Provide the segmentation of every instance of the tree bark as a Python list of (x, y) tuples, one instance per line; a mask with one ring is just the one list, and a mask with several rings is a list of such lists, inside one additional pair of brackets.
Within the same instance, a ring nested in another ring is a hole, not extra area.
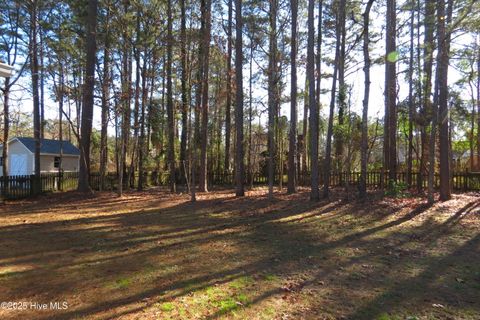
[(248, 148), (247, 163), (248, 179), (248, 183), (252, 189), (253, 186), (253, 177), (254, 171), (253, 173), (252, 150), (252, 145), (253, 141), (252, 132), (253, 110), (253, 54), (254, 50), (253, 39), (249, 39), (251, 40), (250, 46), (249, 77), (249, 100), (248, 123)]
[(186, 180), (188, 173), (184, 169), (190, 167), (185, 164), (187, 157), (187, 142), (188, 134), (187, 136), (188, 124), (188, 109), (187, 84), (187, 48), (186, 25), (186, 15), (185, 0), (181, 0), (180, 4), (181, 8), (181, 29), (180, 33), (181, 41), (181, 95), (182, 102), (181, 111), (181, 119), (182, 127), (181, 131), (180, 152), (180, 165), (183, 171), (182, 180)]
[(321, 107), (320, 103), (321, 85), (321, 70), (322, 50), (321, 52), (322, 46), (322, 40), (323, 12), (323, 0), (319, 0), (318, 13), (318, 30), (317, 43), (316, 66), (316, 100), (319, 105), (319, 113)]
[(410, 38), (409, 67), (408, 72), (409, 82), (408, 105), (409, 110), (408, 113), (408, 135), (407, 158), (407, 183), (408, 187), (412, 187), (412, 179), (413, 157), (413, 127), (414, 105), (413, 89), (414, 83), (413, 75), (414, 71), (414, 42), (415, 12), (413, 4), (410, 10)]
[(167, 61), (166, 65), (167, 81), (167, 111), (168, 133), (168, 154), (169, 172), (170, 172), (169, 176), (170, 192), (176, 192), (176, 175), (175, 152), (175, 126), (172, 84), (172, 48), (173, 46), (172, 29), (173, 20), (172, 15), (172, 0), (168, 0), (167, 9)]
[(211, 0), (206, 0), (205, 7), (204, 6), (205, 14), (204, 21), (205, 25), (202, 42), (204, 42), (204, 54), (203, 59), (204, 67), (202, 91), (202, 103), (201, 110), (202, 108), (201, 123), (200, 168), (199, 177), (199, 191), (204, 192), (208, 192), (207, 179), (207, 154), (208, 140), (209, 94), (209, 55), (211, 31)]
[(291, 70), (291, 96), (290, 119), (289, 144), (288, 159), (288, 177), (287, 192), (291, 194), (296, 192), (296, 167), (297, 139), (297, 69), (296, 65), (297, 51), (297, 24), (298, 0), (291, 0), (290, 3), (292, 15), (291, 30), (291, 50), (290, 54)]
[(432, 69), (433, 61), (434, 39), (435, 11), (435, 0), (426, 0), (425, 6), (424, 33), (424, 50), (423, 54), (424, 58), (423, 71), (422, 95), (423, 99), (423, 105), (421, 111), (421, 144), (422, 148), (420, 162), (420, 166), (417, 184), (419, 190), (423, 190), (423, 176), (428, 172), (427, 165), (430, 152), (436, 152), (433, 150), (429, 150), (429, 141), (427, 131), (428, 124), (430, 123), (432, 115), (432, 104), (431, 100), (432, 84)]
[[(328, 122), (326, 142), (325, 163), (323, 168), (324, 172), (324, 180), (323, 197), (328, 199), (329, 193), (329, 186), (331, 170), (331, 160), (332, 146), (333, 126), (334, 110), (335, 106), (336, 90), (338, 71), (338, 62), (340, 58), (340, 41), (336, 41), (334, 68), (332, 80), (331, 96)], [(338, 15), (337, 13), (336, 24), (336, 38), (339, 39), (340, 28), (339, 27)]]
[(477, 45), (477, 50), (478, 54), (477, 59), (477, 89), (476, 87), (477, 93), (477, 128), (478, 128), (477, 133), (477, 170), (480, 170), (480, 35), (478, 36)]
[[(117, 171), (119, 181), (117, 191), (118, 195), (122, 197), (123, 190), (124, 178), (125, 174), (124, 174), (126, 163), (126, 156), (129, 139), (130, 127), (130, 102), (131, 80), (130, 71), (132, 63), (131, 61), (130, 54), (131, 49), (129, 44), (130, 42), (130, 37), (125, 26), (123, 27), (122, 34), (123, 45), (121, 75), (121, 87), (122, 85), (120, 101), (118, 106), (121, 109), (117, 112), (121, 115), (121, 139), (119, 151), (120, 153), (117, 166)], [(124, 0), (123, 5), (123, 14), (126, 15), (129, 10), (129, 0)]]
[(107, 171), (108, 155), (108, 142), (107, 144), (108, 132), (109, 104), (108, 102), (110, 94), (110, 30), (109, 26), (110, 18), (110, 5), (106, 5), (106, 9), (105, 40), (104, 47), (103, 68), (102, 87), (101, 110), (101, 128), (100, 151), (100, 190), (103, 190), (105, 186), (105, 176)]
[[(142, 87), (142, 94), (140, 116), (140, 133), (138, 149), (138, 171), (139, 175), (137, 188), (140, 192), (143, 188), (145, 183), (144, 174), (144, 164), (145, 142), (145, 125), (147, 101), (148, 97), (147, 76), (147, 54), (145, 53), (143, 59), (143, 66), (141, 71)], [(145, 47), (145, 51), (146, 53), (146, 45)]]
[(276, 116), (277, 94), (277, 23), (277, 15), (278, 5), (277, 0), (269, 0), (270, 7), (269, 10), (270, 14), (269, 21), (270, 21), (269, 40), (269, 56), (268, 79), (268, 191), (269, 199), (273, 198), (273, 187), (275, 175), (275, 161), (274, 161), (276, 154), (275, 133), (276, 129), (275, 120)]
[(82, 192), (88, 192), (92, 190), (89, 183), (90, 169), (90, 147), (92, 128), (93, 113), (95, 73), (96, 55), (96, 36), (97, 14), (97, 0), (89, 0), (88, 5), (87, 27), (86, 52), (86, 70), (84, 86), (82, 109), (82, 117), (80, 151), (80, 165), (78, 186), (78, 190)]
[(346, 0), (340, 0), (340, 4), (338, 10), (339, 21), (337, 25), (340, 31), (336, 34), (337, 38), (336, 41), (340, 43), (339, 58), (337, 62), (338, 66), (338, 125), (340, 129), (335, 136), (335, 162), (336, 164), (334, 168), (340, 175), (340, 184), (343, 185), (343, 176), (341, 173), (343, 170), (344, 138), (343, 128), (345, 120), (346, 103), (347, 95), (347, 90), (345, 82), (345, 72), (346, 28)]
[[(8, 157), (8, 153), (9, 145), (8, 147), (9, 135), (10, 126), (9, 111), (10, 83), (10, 79), (9, 77), (5, 79), (5, 83), (3, 93), (4, 103), (3, 126), (4, 124), (3, 133), (3, 141), (2, 158), (3, 162), (2, 167), (2, 171), (3, 177), (7, 177), (9, 174)], [(5, 196), (7, 189), (7, 184), (3, 183), (3, 193)]]
[(233, 0), (229, 0), (228, 5), (228, 16), (227, 39), (227, 72), (226, 95), (226, 100), (225, 123), (225, 150), (224, 171), (225, 175), (229, 173), (230, 169), (230, 157), (231, 115), (231, 105), (232, 83), (232, 32), (233, 10)]
[(309, 108), (308, 103), (308, 79), (306, 76), (305, 81), (304, 100), (303, 119), (302, 142), (302, 146), (301, 150), (302, 154), (302, 174), (304, 178), (307, 176), (308, 168), (307, 153), (308, 155), (307, 148), (307, 136), (309, 132), (308, 131), (308, 112)]
[[(439, 119), (439, 147), (440, 157), (439, 161), (440, 169), (440, 200), (445, 201), (451, 199), (450, 153), (449, 125), (448, 104), (448, 77), (449, 57), (450, 33), (446, 35), (445, 8), (445, 0), (439, 0), (437, 3), (437, 27), (438, 49), (437, 67), (438, 73), (438, 104), (439, 108), (438, 113)], [(449, 0), (449, 4), (447, 16), (447, 22), (451, 22), (453, 1)]]
[(59, 164), (58, 169), (59, 181), (59, 185), (58, 187), (60, 191), (63, 191), (63, 140), (64, 142), (63, 135), (63, 112), (64, 106), (63, 108), (64, 102), (64, 68), (62, 64), (60, 64), (59, 85), (57, 96), (59, 105), (59, 137), (60, 145)]
[(373, 4), (374, 0), (369, 0), (366, 7), (363, 17), (364, 30), (363, 33), (363, 44), (364, 66), (364, 72), (365, 78), (362, 117), (361, 149), (361, 171), (359, 189), (360, 198), (366, 198), (367, 192), (367, 185), (366, 181), (367, 175), (368, 147), (368, 109), (369, 105), (370, 83), (370, 71), (371, 61), (369, 53), (369, 17), (371, 8)]
[(319, 120), (318, 107), (315, 96), (315, 76), (314, 35), (315, 31), (314, 26), (314, 0), (309, 0), (308, 5), (308, 33), (307, 56), (307, 75), (309, 83), (309, 97), (310, 119), (310, 131), (311, 173), (311, 183), (310, 200), (315, 201), (319, 200), (319, 174), (318, 151), (318, 130)]
[[(206, 106), (208, 107), (208, 95), (208, 71), (207, 67), (208, 61), (208, 49), (210, 36), (207, 32), (210, 16), (210, 10), (211, 0), (201, 0), (201, 26), (200, 33), (203, 37), (200, 42), (198, 48), (198, 57), (197, 84), (196, 93), (195, 116), (195, 122), (192, 161), (192, 173), (191, 200), (192, 202), (196, 201), (196, 178), (197, 162), (198, 154), (197, 156), (198, 149), (203, 141), (206, 141), (202, 137), (203, 133), (201, 129), (202, 124), (201, 113), (202, 109)], [(199, 186), (199, 190), (202, 191), (201, 180)], [(202, 175), (200, 171), (200, 180)], [(206, 176), (205, 178), (205, 184), (206, 182)]]
[(236, 86), (235, 115), (236, 139), (236, 162), (235, 166), (236, 178), (236, 197), (244, 196), (244, 179), (245, 175), (244, 170), (244, 143), (243, 120), (243, 71), (242, 73), (243, 65), (243, 46), (242, 29), (243, 25), (242, 16), (242, 0), (235, 0), (236, 10), (235, 14), (236, 18), (235, 58)]
[(41, 193), (40, 166), (40, 158), (41, 136), (40, 106), (39, 95), (39, 74), (38, 55), (37, 32), (37, 13), (38, 5), (37, 0), (33, 0), (31, 4), (30, 17), (30, 44), (31, 68), (32, 81), (33, 101), (34, 138), (35, 140), (34, 165), (34, 173), (35, 177), (34, 182), (34, 193)]
[(396, 182), (396, 170), (397, 166), (396, 149), (397, 116), (396, 99), (397, 92), (396, 87), (396, 81), (397, 77), (396, 72), (396, 62), (397, 58), (396, 47), (396, 0), (387, 0), (386, 28), (387, 36), (386, 34), (385, 88), (385, 125), (384, 156), (386, 168), (388, 172), (389, 189), (393, 188), (393, 187)]
[(39, 69), (40, 73), (39, 77), (40, 85), (39, 90), (40, 88), (40, 138), (45, 140), (45, 100), (44, 96), (45, 70), (44, 57), (45, 53), (44, 40), (44, 34), (41, 25), (37, 25), (39, 37), (40, 43), (39, 41), (40, 61), (40, 67)]

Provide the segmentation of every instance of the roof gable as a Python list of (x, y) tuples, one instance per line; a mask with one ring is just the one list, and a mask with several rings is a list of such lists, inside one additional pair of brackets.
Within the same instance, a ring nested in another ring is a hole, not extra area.
[[(63, 141), (48, 139), (40, 139), (40, 154), (60, 154), (60, 150), (62, 149), (64, 155), (80, 155), (80, 150), (68, 141)], [(16, 139), (22, 143), (30, 152), (35, 153), (35, 139), (28, 137), (16, 137)]]

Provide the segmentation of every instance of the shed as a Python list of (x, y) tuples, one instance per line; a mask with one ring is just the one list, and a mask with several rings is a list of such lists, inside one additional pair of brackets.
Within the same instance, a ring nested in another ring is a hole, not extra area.
[[(40, 139), (40, 169), (41, 173), (56, 172), (61, 169), (65, 172), (78, 172), (79, 166), (80, 150), (70, 142), (48, 139)], [(34, 174), (35, 168), (34, 158), (35, 150), (35, 139), (30, 137), (16, 137), (8, 140), (8, 153), (7, 157), (8, 165), (8, 171), (10, 176), (23, 175), (30, 175)], [(3, 168), (4, 160), (2, 156), (3, 150), (3, 145), (0, 145), (0, 176), (3, 176)]]

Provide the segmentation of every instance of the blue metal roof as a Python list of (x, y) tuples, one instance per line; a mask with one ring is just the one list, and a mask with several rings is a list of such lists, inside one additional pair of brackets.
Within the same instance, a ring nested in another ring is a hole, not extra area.
[[(80, 150), (68, 141), (63, 141), (48, 139), (40, 139), (40, 154), (60, 154), (61, 147), (63, 150), (63, 155), (80, 155)], [(28, 137), (16, 137), (21, 143), (25, 145), (26, 148), (33, 153), (35, 152), (35, 139)]]

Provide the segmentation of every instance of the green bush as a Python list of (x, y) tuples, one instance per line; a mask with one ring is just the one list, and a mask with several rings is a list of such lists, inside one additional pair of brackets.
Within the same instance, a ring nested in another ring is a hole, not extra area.
[(399, 198), (405, 198), (410, 196), (409, 192), (408, 191), (408, 187), (406, 183), (401, 182), (397, 182), (393, 180), (389, 180), (386, 193), (384, 194), (387, 196)]

